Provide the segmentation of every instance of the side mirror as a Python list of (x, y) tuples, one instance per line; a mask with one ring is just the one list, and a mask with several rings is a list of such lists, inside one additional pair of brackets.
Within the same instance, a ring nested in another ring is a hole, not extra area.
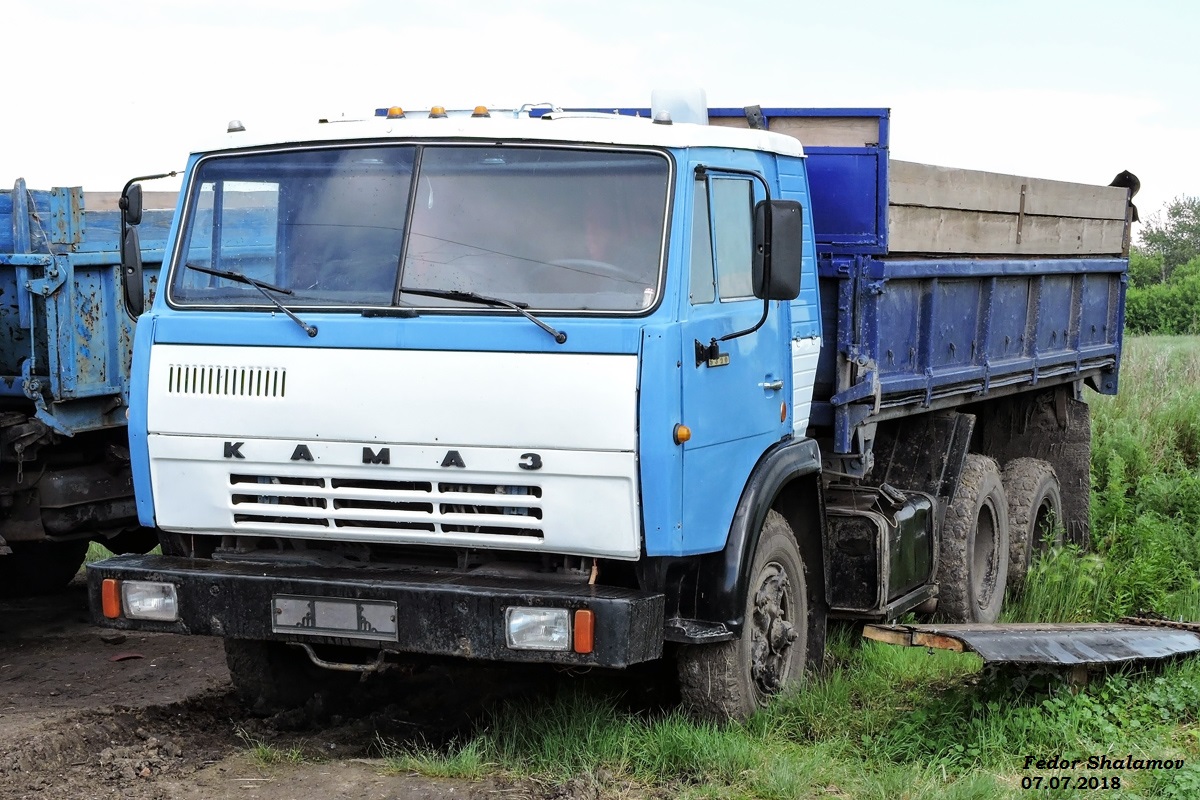
[(139, 225), (142, 218), (142, 185), (134, 183), (126, 188), (119, 201), (119, 206), (123, 214), (123, 222), (127, 225)]
[(755, 246), (752, 274), (755, 297), (766, 300), (793, 300), (799, 295), (803, 249), (803, 214), (801, 205), (798, 201), (774, 200), (758, 202), (755, 207)]
[(127, 312), (133, 317), (139, 316), (144, 310), (143, 266), (141, 257), (139, 235), (136, 227), (128, 226), (124, 230), (121, 264), (123, 289)]

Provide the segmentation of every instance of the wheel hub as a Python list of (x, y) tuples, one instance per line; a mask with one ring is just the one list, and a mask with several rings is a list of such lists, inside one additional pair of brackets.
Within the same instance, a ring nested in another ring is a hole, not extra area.
[(773, 694), (779, 691), (788, 677), (790, 648), (799, 636), (793, 620), (793, 605), (790, 592), (791, 586), (785, 570), (776, 562), (766, 566), (761, 574), (758, 588), (755, 593), (751, 635), (753, 644), (751, 674), (759, 690), (764, 694)]

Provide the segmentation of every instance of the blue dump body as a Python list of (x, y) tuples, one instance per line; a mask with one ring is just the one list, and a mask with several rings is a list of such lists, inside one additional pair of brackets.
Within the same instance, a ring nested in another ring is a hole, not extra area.
[[(69, 437), (77, 433), (124, 425), (133, 324), (123, 304), (119, 270), (120, 215), (116, 209), (90, 211), (81, 189), (28, 190), (20, 180), (12, 191), (0, 193), (0, 266), (0, 395), (6, 409), (24, 408), (56, 432)], [(148, 266), (148, 292), (154, 291), (172, 211), (147, 211), (141, 229), (143, 254)]]
[[(1123, 326), (1126, 259), (1119, 257), (922, 257), (909, 254), (889, 256), (888, 114), (887, 110), (767, 109), (767, 121), (774, 117), (861, 115), (878, 119), (879, 143), (860, 147), (806, 146), (818, 255), (824, 343), (818, 371), (812, 424), (834, 427), (835, 452), (849, 452), (854, 428), (866, 419), (881, 420), (942, 406), (972, 402), (1011, 391), (1083, 379), (1101, 394), (1116, 394)], [(740, 109), (713, 113), (743, 115)]]

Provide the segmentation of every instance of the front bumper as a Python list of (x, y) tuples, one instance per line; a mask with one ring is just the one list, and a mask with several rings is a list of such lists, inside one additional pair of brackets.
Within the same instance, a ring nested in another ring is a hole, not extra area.
[[(126, 555), (87, 565), (87, 578), (93, 619), (99, 625), (123, 629), (347, 646), (500, 661), (563, 663), (584, 666), (624, 667), (660, 657), (662, 649), (665, 599), (662, 594), (602, 586), (460, 575), (216, 561), (165, 556)], [(276, 596), (392, 602), (397, 606), (395, 641), (377, 641), (331, 635), (291, 634), (272, 627)], [(510, 607), (542, 607), (592, 610), (595, 619), (593, 652), (518, 650), (506, 646), (505, 610)], [(102, 581), (107, 579), (166, 582), (175, 584), (181, 618), (174, 622), (105, 617), (102, 611)]]

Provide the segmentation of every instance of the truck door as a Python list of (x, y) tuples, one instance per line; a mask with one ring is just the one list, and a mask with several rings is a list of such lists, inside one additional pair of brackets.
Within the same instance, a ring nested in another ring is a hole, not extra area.
[(787, 426), (781, 419), (781, 405), (790, 395), (790, 353), (787, 333), (786, 304), (773, 302), (766, 322), (756, 331), (718, 344), (718, 358), (698, 358), (696, 344), (705, 345), (725, 335), (753, 327), (762, 315), (763, 301), (754, 297), (751, 274), (754, 245), (753, 204), (767, 198), (764, 182), (750, 174), (702, 170), (693, 181), (689, 288), (682, 312), (682, 422), (691, 430), (691, 438), (683, 444), (683, 548), (686, 553), (712, 552), (724, 544), (737, 502), (749, 473), (764, 450), (783, 436)]

